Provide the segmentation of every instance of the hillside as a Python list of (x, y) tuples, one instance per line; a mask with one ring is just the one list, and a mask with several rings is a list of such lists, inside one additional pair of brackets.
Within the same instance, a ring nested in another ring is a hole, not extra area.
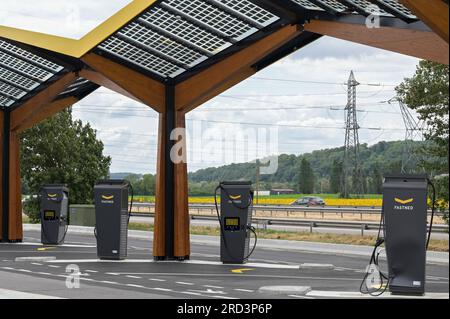
[[(278, 171), (272, 175), (261, 175), (260, 179), (261, 183), (261, 188), (266, 189), (277, 187), (286, 187), (297, 189), (297, 185), (299, 180), (300, 165), (300, 161), (304, 158), (309, 161), (314, 172), (317, 192), (326, 192), (330, 191), (330, 179), (332, 175), (333, 166), (333, 162), (342, 163), (344, 154), (343, 147), (338, 148), (319, 150), (309, 153), (297, 156), (284, 154), (279, 157)], [(382, 175), (388, 173), (396, 173), (400, 172), (403, 145), (404, 141), (395, 141), (391, 142), (380, 142), (371, 146), (363, 143), (360, 147), (360, 154), (364, 177), (366, 177), (367, 191), (371, 193), (378, 193)], [(202, 169), (195, 172), (189, 173), (190, 187), (192, 192), (196, 194), (196, 189), (205, 188), (209, 189), (220, 180), (250, 180), (255, 182), (256, 176), (256, 163), (243, 163), (241, 164), (233, 164), (215, 168)], [(411, 163), (411, 169), (415, 169), (416, 163)], [(414, 142), (418, 145), (421, 142)]]

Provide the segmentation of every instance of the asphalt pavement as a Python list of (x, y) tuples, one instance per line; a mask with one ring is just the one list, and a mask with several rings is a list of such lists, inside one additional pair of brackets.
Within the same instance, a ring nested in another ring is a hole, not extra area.
[[(0, 244), (0, 298), (132, 298), (143, 299), (147, 298), (208, 299), (270, 299), (281, 298), (300, 299), (323, 298), (364, 298), (358, 291), (370, 253), (370, 247), (353, 248), (348, 245), (339, 245), (296, 243), (286, 243), (274, 240), (262, 240), (247, 264), (241, 265), (224, 265), (220, 263), (218, 241), (210, 236), (192, 236), (192, 249), (191, 260), (182, 262), (176, 261), (155, 262), (152, 257), (152, 241), (150, 232), (130, 231), (128, 243), (128, 259), (121, 261), (101, 261), (97, 259), (95, 238), (92, 233), (81, 228), (73, 228), (68, 234), (64, 245), (56, 247), (52, 246), (44, 246), (39, 243), (40, 233), (35, 227), (26, 227), (24, 243), (14, 244)], [(449, 286), (448, 254), (430, 254), (427, 266), (427, 293), (425, 297), (432, 298), (448, 298)], [(289, 290), (283, 293), (270, 288), (275, 286), (308, 287), (305, 291)], [(79, 288), (72, 287), (76, 282), (79, 277)], [(388, 293), (383, 297), (390, 298)], [(384, 260), (381, 267), (385, 268)]]

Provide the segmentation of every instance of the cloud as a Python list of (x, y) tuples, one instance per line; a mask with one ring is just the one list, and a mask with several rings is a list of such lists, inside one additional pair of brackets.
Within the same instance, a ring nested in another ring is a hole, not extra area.
[(86, 34), (126, 5), (132, 0), (97, 0), (93, 1), (89, 0), (42, 0), (38, 1), (32, 0), (1, 0), (0, 25), (2, 25), (66, 37), (78, 39)]

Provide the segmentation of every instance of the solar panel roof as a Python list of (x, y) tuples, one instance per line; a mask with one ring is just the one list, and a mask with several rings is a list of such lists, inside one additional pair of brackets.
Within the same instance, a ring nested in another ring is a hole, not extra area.
[[(125, 21), (113, 31), (92, 46), (89, 52), (97, 53), (156, 77), (161, 80), (174, 79), (193, 70), (197, 70), (211, 61), (216, 61), (228, 53), (249, 45), (257, 39), (287, 23), (294, 23), (282, 11), (274, 10), (263, 4), (271, 1), (257, 0), (168, 0), (152, 1), (148, 0), (146, 7), (142, 1), (140, 12), (136, 4), (134, 18)], [(65, 72), (65, 66), (49, 60), (48, 56), (42, 57), (35, 51), (31, 52), (4, 39), (0, 39), (0, 108), (18, 105), (39, 90), (48, 86), (51, 80)], [(384, 17), (395, 18), (410, 22), (419, 20), (397, 0), (284, 0), (279, 3), (281, 7), (290, 2), (289, 11), (294, 7), (309, 17), (309, 13), (317, 13), (319, 18), (330, 18), (351, 15), (360, 15), (367, 16), (374, 13)], [(87, 80), (80, 78), (57, 97), (58, 98), (91, 90), (95, 90), (96, 86)], [(74, 53), (73, 57), (78, 58), (78, 53)], [(85, 42), (82, 46), (90, 47)]]

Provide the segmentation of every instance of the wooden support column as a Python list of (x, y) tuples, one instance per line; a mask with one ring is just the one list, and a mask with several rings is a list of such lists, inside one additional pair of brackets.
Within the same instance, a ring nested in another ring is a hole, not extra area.
[[(175, 87), (170, 84), (166, 86), (166, 94), (165, 98), (166, 102), (165, 112), (160, 113), (159, 118), (157, 169), (156, 199), (153, 250), (154, 259), (159, 260), (174, 259), (183, 260), (188, 259), (190, 254), (189, 233), (188, 194), (187, 168), (186, 159), (186, 142), (184, 137), (185, 121), (185, 113), (175, 111)], [(181, 134), (183, 137), (173, 134), (175, 128), (182, 129)], [(176, 160), (171, 155), (178, 155)]]
[(4, 117), (5, 111), (1, 110), (3, 111), (0, 111), (0, 242), (4, 241), (3, 240), (3, 216), (4, 218), (3, 209), (4, 186), (3, 179), (3, 159), (4, 151), (3, 147), (4, 141)]
[(20, 161), (20, 141), (19, 134), (14, 131), (10, 131), (9, 154), (9, 212), (8, 225), (9, 229), (8, 238), (8, 242), (21, 242), (23, 238), (22, 217), (22, 193), (21, 184)]
[(156, 185), (155, 208), (154, 228), (153, 251), (153, 255), (155, 259), (162, 259), (166, 256), (165, 231), (165, 213), (166, 209), (165, 204), (166, 200), (165, 199), (165, 151), (166, 147), (165, 130), (165, 121), (166, 123), (165, 113), (159, 113), (158, 140), (157, 158), (156, 179)]
[(1, 225), (1, 241), (14, 242), (21, 242), (23, 237), (22, 226), (21, 185), (20, 176), (20, 141), (18, 136), (15, 132), (11, 131), (11, 111), (5, 110), (0, 117), (1, 139)]
[(188, 184), (187, 161), (187, 150), (185, 129), (186, 127), (184, 112), (177, 111), (175, 114), (175, 121), (176, 127), (183, 130), (179, 136), (175, 136), (177, 145), (174, 149), (179, 157), (182, 161), (175, 163), (175, 180), (174, 184), (175, 188), (174, 219), (175, 224), (174, 237), (174, 250), (175, 256), (189, 258), (190, 254), (190, 222), (188, 202)]

